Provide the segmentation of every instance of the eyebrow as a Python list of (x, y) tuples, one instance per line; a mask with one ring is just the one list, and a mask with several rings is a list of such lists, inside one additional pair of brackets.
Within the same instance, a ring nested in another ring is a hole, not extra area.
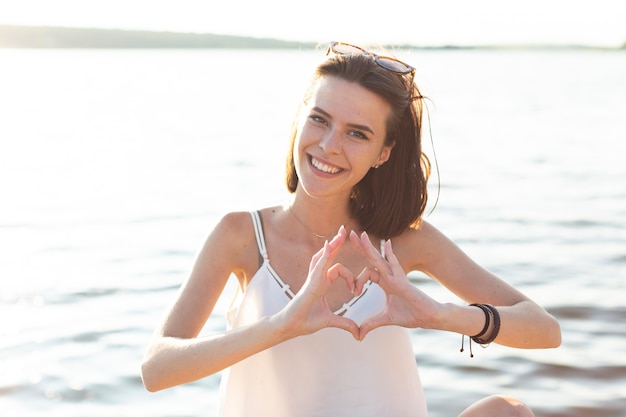
[[(347, 125), (358, 130), (361, 130), (369, 132), (374, 135), (375, 135), (375, 133), (369, 126), (365, 125), (358, 124), (352, 123), (350, 123)], [(332, 119), (332, 115), (322, 109), (318, 107), (313, 107), (312, 110), (316, 111), (331, 119)]]

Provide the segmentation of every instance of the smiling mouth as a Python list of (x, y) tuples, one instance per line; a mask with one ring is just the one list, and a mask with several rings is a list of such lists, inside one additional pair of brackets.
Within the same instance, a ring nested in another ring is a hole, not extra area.
[(330, 174), (336, 174), (342, 171), (343, 171), (343, 169), (331, 166), (328, 165), (316, 159), (312, 156), (309, 156), (310, 162), (313, 167), (322, 172)]

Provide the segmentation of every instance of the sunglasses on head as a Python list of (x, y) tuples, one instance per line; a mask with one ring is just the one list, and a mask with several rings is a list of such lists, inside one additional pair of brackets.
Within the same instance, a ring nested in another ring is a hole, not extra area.
[(341, 42), (331, 42), (327, 52), (327, 55), (332, 52), (338, 55), (365, 55), (372, 56), (377, 65), (391, 72), (402, 75), (411, 74), (411, 83), (415, 73), (415, 68), (395, 58), (386, 56), (380, 56), (374, 53), (368, 51), (360, 47)]

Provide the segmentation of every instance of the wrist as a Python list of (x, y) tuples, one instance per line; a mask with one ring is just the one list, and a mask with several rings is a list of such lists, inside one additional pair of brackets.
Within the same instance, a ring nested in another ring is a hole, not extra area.
[(269, 331), (274, 335), (276, 339), (276, 343), (280, 343), (298, 336), (294, 331), (293, 326), (289, 325), (289, 320), (286, 319), (282, 311), (266, 318)]
[(497, 309), (493, 306), (489, 304), (472, 304), (470, 305), (480, 308), (483, 312), (485, 316), (485, 324), (481, 332), (473, 336), (470, 336), (475, 342), (483, 345), (487, 345), (494, 341), (497, 337), (500, 329), (500, 315)]
[(484, 329), (485, 323), (485, 315), (481, 309), (475, 306), (463, 306), (451, 303), (447, 303), (442, 305), (440, 313), (438, 317), (437, 328), (441, 330), (449, 331), (466, 335), (474, 335), (478, 334)]
[[(479, 308), (483, 313), (485, 318), (485, 322), (481, 331), (473, 336), (469, 336), (469, 343), (470, 357), (474, 357), (472, 349), (472, 341), (485, 347), (495, 340), (497, 338), (500, 328), (500, 315), (497, 309), (493, 306), (489, 304), (480, 304), (474, 303), (469, 306)], [(464, 352), (464, 343), (465, 335), (462, 333), (462, 338), (460, 352)]]

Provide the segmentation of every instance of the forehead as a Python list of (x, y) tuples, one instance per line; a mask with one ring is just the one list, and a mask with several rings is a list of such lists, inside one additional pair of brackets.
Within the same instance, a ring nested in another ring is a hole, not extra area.
[(356, 83), (333, 77), (322, 77), (314, 84), (308, 106), (319, 108), (327, 113), (338, 122), (367, 125), (378, 135), (384, 136), (386, 128), (386, 122), (391, 109), (389, 104), (381, 97)]

